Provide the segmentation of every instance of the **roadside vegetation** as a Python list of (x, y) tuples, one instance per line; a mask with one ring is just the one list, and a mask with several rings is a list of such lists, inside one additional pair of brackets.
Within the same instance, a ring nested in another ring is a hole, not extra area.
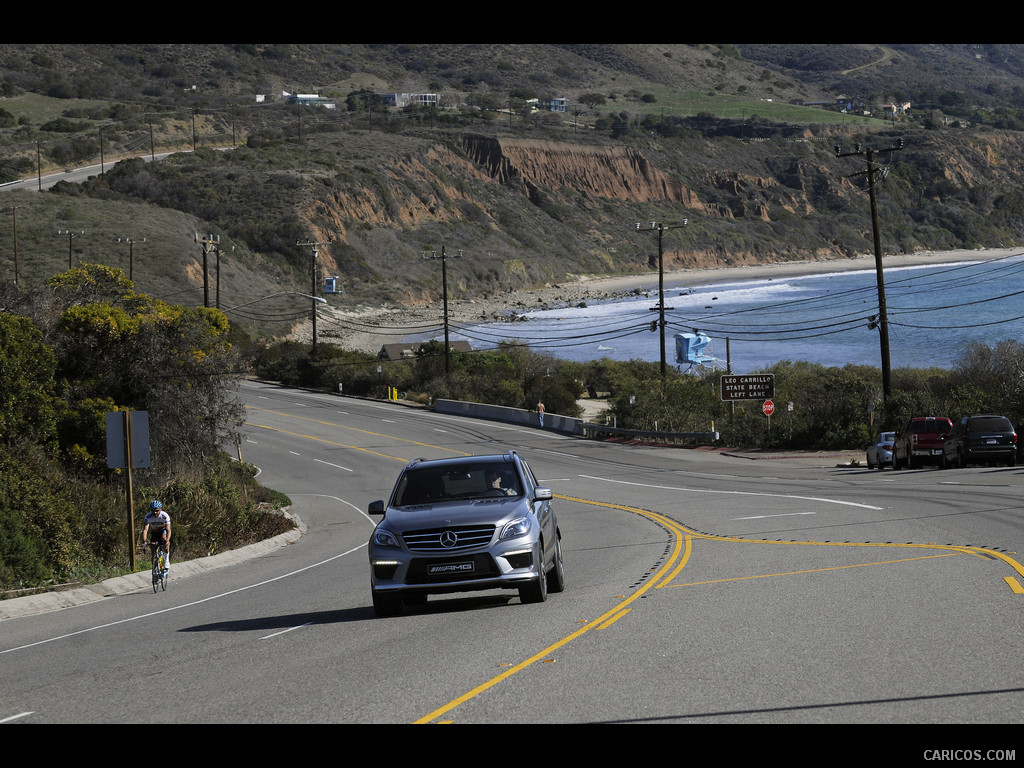
[[(295, 46), (60, 47), (10, 46), (0, 50), (0, 183), (77, 165), (102, 162), (103, 172), (84, 184), (58, 183), (51, 192), (5, 191), (0, 239), (12, 246), (0, 269), (0, 596), (123, 573), (130, 559), (124, 476), (106, 466), (105, 415), (129, 409), (149, 413), (152, 467), (135, 472), (135, 520), (151, 497), (162, 498), (174, 518), (176, 558), (200, 556), (273, 535), (291, 525), (276, 510), (288, 500), (254, 482), (254, 468), (225, 454), (241, 415), (231, 392), (232, 378), (248, 373), (285, 383), (421, 405), (446, 397), (530, 409), (541, 399), (549, 412), (577, 416), (580, 397), (602, 398), (608, 422), (627, 430), (719, 431), (722, 445), (821, 450), (864, 448), (873, 432), (897, 428), (910, 416), (995, 411), (1024, 423), (1024, 349), (1016, 342), (970, 348), (953, 370), (893, 370), (893, 394), (884, 401), (879, 370), (868, 367), (829, 368), (796, 361), (774, 365), (777, 412), (769, 423), (756, 403), (722, 403), (717, 373), (660, 375), (659, 366), (642, 361), (571, 363), (510, 343), (485, 351), (446, 354), (440, 343), (425, 344), (415, 359), (391, 362), (333, 347), (263, 340), (282, 333), (281, 319), (253, 311), (245, 330), (230, 311), (282, 292), (318, 290), (306, 241), (332, 240), (320, 259), (345, 283), (331, 304), (438, 302), (442, 289), (437, 263), (422, 256), (447, 243), (468, 255), (450, 262), (450, 296), (462, 299), (559, 282), (574, 275), (652, 272), (657, 264), (653, 239), (637, 237), (632, 222), (693, 217), (666, 253), (673, 268), (765, 261), (860, 254), (871, 249), (866, 188), (855, 183), (862, 166), (835, 158), (834, 146), (907, 137), (906, 149), (887, 162), (878, 218), (887, 253), (1013, 245), (1024, 233), (1024, 196), (1017, 191), (1024, 166), (1024, 98), (1020, 87), (975, 87), (969, 95), (923, 87), (903, 95), (915, 108), (891, 123), (787, 103), (826, 94), (779, 72), (748, 65), (734, 46), (688, 46), (654, 53), (629, 66), (618, 47), (586, 46), (545, 50), (551, 61), (511, 60), (519, 48), (399, 46), (392, 78), (441, 92), (466, 92), (465, 104), (384, 110), (355, 76), (384, 67), (378, 48), (321, 51), (317, 73), (296, 75), (295, 64), (316, 59)], [(634, 146), (655, 166), (691, 188), (700, 206), (583, 194), (568, 182), (542, 190), (512, 176), (499, 184), (468, 162), (461, 141), (468, 133), (606, 147)], [(339, 109), (236, 102), (239, 94), (273, 92), (276, 80), (322, 82)], [(570, 113), (535, 113), (527, 100), (562, 92), (567, 82), (578, 95)], [(685, 77), (644, 78), (655, 66), (690, 57)], [(828, 45), (851, 56), (849, 67), (868, 65), (876, 53)], [(199, 256), (198, 232), (218, 233), (219, 250)], [(179, 153), (157, 163), (137, 159), (163, 149)], [(890, 98), (889, 87), (865, 88), (864, 97)], [(599, 77), (586, 75), (606, 55), (608, 70)]]
[(52, 277), (45, 289), (26, 291), (0, 284), (0, 417), (0, 596), (15, 597), (37, 588), (97, 580), (130, 570), (133, 542), (129, 534), (127, 485), (124, 470), (107, 467), (106, 416), (124, 410), (148, 412), (151, 467), (133, 469), (133, 529), (137, 539), (147, 503), (159, 497), (172, 515), (174, 556), (185, 560), (261, 540), (293, 527), (280, 510), (289, 500), (257, 484), (253, 466), (232, 460), (220, 447), (229, 444), (242, 413), (232, 394), (231, 381), (241, 368), (230, 343), (228, 319), (216, 309), (178, 307), (137, 292), (122, 271), (99, 265), (82, 265)]
[(441, 397), (532, 410), (541, 399), (549, 412), (578, 417), (580, 398), (599, 397), (607, 408), (598, 420), (626, 429), (672, 432), (720, 432), (719, 446), (801, 450), (862, 450), (876, 431), (897, 428), (911, 416), (999, 412), (1018, 425), (1024, 423), (1024, 345), (1015, 341), (972, 346), (952, 369), (898, 369), (892, 372), (893, 391), (887, 402), (882, 396), (880, 370), (869, 366), (828, 367), (802, 362), (781, 362), (765, 370), (775, 376), (776, 415), (769, 423), (757, 402), (724, 403), (720, 398), (720, 372), (683, 373), (644, 361), (568, 362), (508, 341), (491, 350), (445, 354), (442, 342), (426, 342), (413, 359), (391, 361), (325, 344), (268, 341), (232, 327), (220, 309), (179, 307), (137, 292), (121, 270), (87, 263), (54, 276), (43, 290), (26, 291), (6, 285), (0, 298), (0, 374), (6, 385), (0, 393), (0, 588), (4, 597), (20, 596), (30, 590), (91, 581), (126, 572), (130, 559), (124, 471), (106, 467), (106, 415), (125, 409), (147, 411), (150, 420), (151, 468), (134, 470), (135, 533), (149, 499), (160, 498), (173, 514), (175, 559), (198, 557), (243, 545), (288, 530), (293, 524), (279, 511), (289, 500), (254, 481), (255, 468), (226, 454), (242, 416), (230, 383), (243, 373), (291, 385), (428, 406)]
[(663, 379), (659, 363), (603, 359), (585, 363), (564, 361), (513, 343), (503, 343), (493, 350), (468, 352), (452, 350), (446, 375), (444, 344), (435, 341), (424, 344), (415, 358), (390, 362), (319, 343), (315, 355), (309, 345), (296, 342), (252, 346), (249, 351), (255, 375), (287, 384), (342, 392), (347, 395), (386, 399), (396, 393), (399, 400), (428, 406), (438, 397), (532, 410), (540, 399), (549, 413), (580, 416), (579, 398), (598, 397), (607, 405), (600, 422), (626, 429), (669, 432), (720, 432), (720, 446), (796, 450), (863, 450), (878, 431), (899, 429), (912, 416), (941, 415), (954, 419), (970, 413), (991, 412), (1004, 414), (1017, 426), (1024, 425), (1024, 344), (1011, 340), (990, 347), (980, 343), (968, 348), (959, 362), (949, 370), (902, 368), (892, 371), (890, 398), (884, 398), (880, 368), (856, 365), (833, 367), (798, 361), (783, 361), (763, 370), (774, 375), (776, 413), (769, 422), (761, 410), (762, 401), (722, 402), (719, 370), (693, 374), (669, 369)]

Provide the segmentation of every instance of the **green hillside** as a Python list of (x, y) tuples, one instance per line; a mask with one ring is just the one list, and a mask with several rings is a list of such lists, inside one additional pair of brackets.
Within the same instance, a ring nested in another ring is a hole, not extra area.
[[(309, 291), (314, 279), (310, 243), (321, 243), (316, 277), (338, 276), (346, 305), (431, 302), (440, 296), (439, 276), (421, 256), (444, 245), (468, 256), (452, 263), (452, 295), (469, 297), (570, 279), (575, 275), (651, 270), (651, 247), (628, 232), (634, 221), (688, 219), (692, 224), (671, 243), (669, 264), (679, 267), (857, 255), (872, 250), (863, 160), (835, 158), (834, 144), (888, 147), (901, 137), (906, 149), (879, 157), (887, 172), (879, 194), (884, 249), (888, 252), (1014, 245), (1024, 216), (1017, 194), (1021, 153), (1016, 101), (1022, 89), (1015, 46), (498, 45), (119, 45), (0, 46), (0, 176), (9, 180), (102, 161), (104, 173), (85, 184), (59, 184), (48, 192), (2, 190), (0, 277), (38, 284), (70, 262), (100, 262), (130, 269), (140, 289), (167, 300), (235, 306), (280, 290)], [(624, 149), (688, 197), (637, 198), (621, 171), (616, 181), (588, 187), (592, 174), (611, 172), (594, 157)], [(807, 104), (833, 104), (841, 94), (879, 105), (897, 98), (921, 105), (898, 117), (854, 115)], [(473, 136), (521, 144), (498, 172), (466, 151)], [(375, 93), (438, 92), (444, 104), (437, 108), (387, 108)], [(334, 107), (286, 104), (284, 93), (317, 93)], [(531, 109), (529, 98), (566, 97), (564, 114)], [(196, 232), (221, 238), (204, 269)], [(541, 142), (532, 158), (522, 142)], [(146, 163), (168, 149), (179, 154)]]

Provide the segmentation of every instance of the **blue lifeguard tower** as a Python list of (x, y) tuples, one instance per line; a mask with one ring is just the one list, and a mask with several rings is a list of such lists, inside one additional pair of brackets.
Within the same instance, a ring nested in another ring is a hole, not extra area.
[(675, 333), (676, 361), (678, 365), (687, 365), (687, 371), (692, 370), (694, 366), (704, 366), (710, 364), (713, 368), (717, 358), (703, 354), (711, 340), (708, 336), (695, 329), (693, 333)]

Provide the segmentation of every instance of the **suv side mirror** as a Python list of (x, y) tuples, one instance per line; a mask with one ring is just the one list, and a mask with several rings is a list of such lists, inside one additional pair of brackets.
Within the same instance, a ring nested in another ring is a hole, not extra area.
[(535, 488), (535, 500), (550, 500), (553, 498), (552, 489), (545, 487), (539, 487), (539, 486)]
[(373, 515), (384, 515), (385, 511), (385, 508), (383, 500), (376, 500), (369, 503), (368, 508), (368, 514)]

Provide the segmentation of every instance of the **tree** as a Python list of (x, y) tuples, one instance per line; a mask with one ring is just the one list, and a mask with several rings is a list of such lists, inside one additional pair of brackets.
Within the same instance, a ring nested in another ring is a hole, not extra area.
[(367, 109), (381, 111), (387, 108), (388, 104), (382, 97), (369, 89), (364, 88), (357, 91), (350, 92), (346, 98), (346, 104), (348, 111), (362, 111)]
[(50, 444), (55, 439), (59, 401), (56, 395), (55, 373), (56, 361), (52, 349), (44, 343), (41, 331), (27, 318), (0, 313), (0, 388), (0, 440), (8, 444), (25, 443)]
[(64, 442), (65, 451), (75, 451), (78, 462), (90, 463), (81, 450), (103, 445), (95, 431), (104, 429), (95, 416), (98, 403), (149, 412), (151, 448), (166, 472), (180, 463), (191, 464), (216, 451), (241, 419), (241, 407), (230, 394), (229, 384), (240, 367), (228, 339), (230, 324), (220, 309), (174, 306), (136, 292), (120, 270), (94, 265), (84, 265), (55, 277), (51, 282), (55, 295), (64, 305), (50, 333), (57, 358), (57, 372), (70, 382), (66, 394), (68, 411), (68, 419), (82, 428), (93, 425), (94, 434), (80, 435), (73, 446)]

